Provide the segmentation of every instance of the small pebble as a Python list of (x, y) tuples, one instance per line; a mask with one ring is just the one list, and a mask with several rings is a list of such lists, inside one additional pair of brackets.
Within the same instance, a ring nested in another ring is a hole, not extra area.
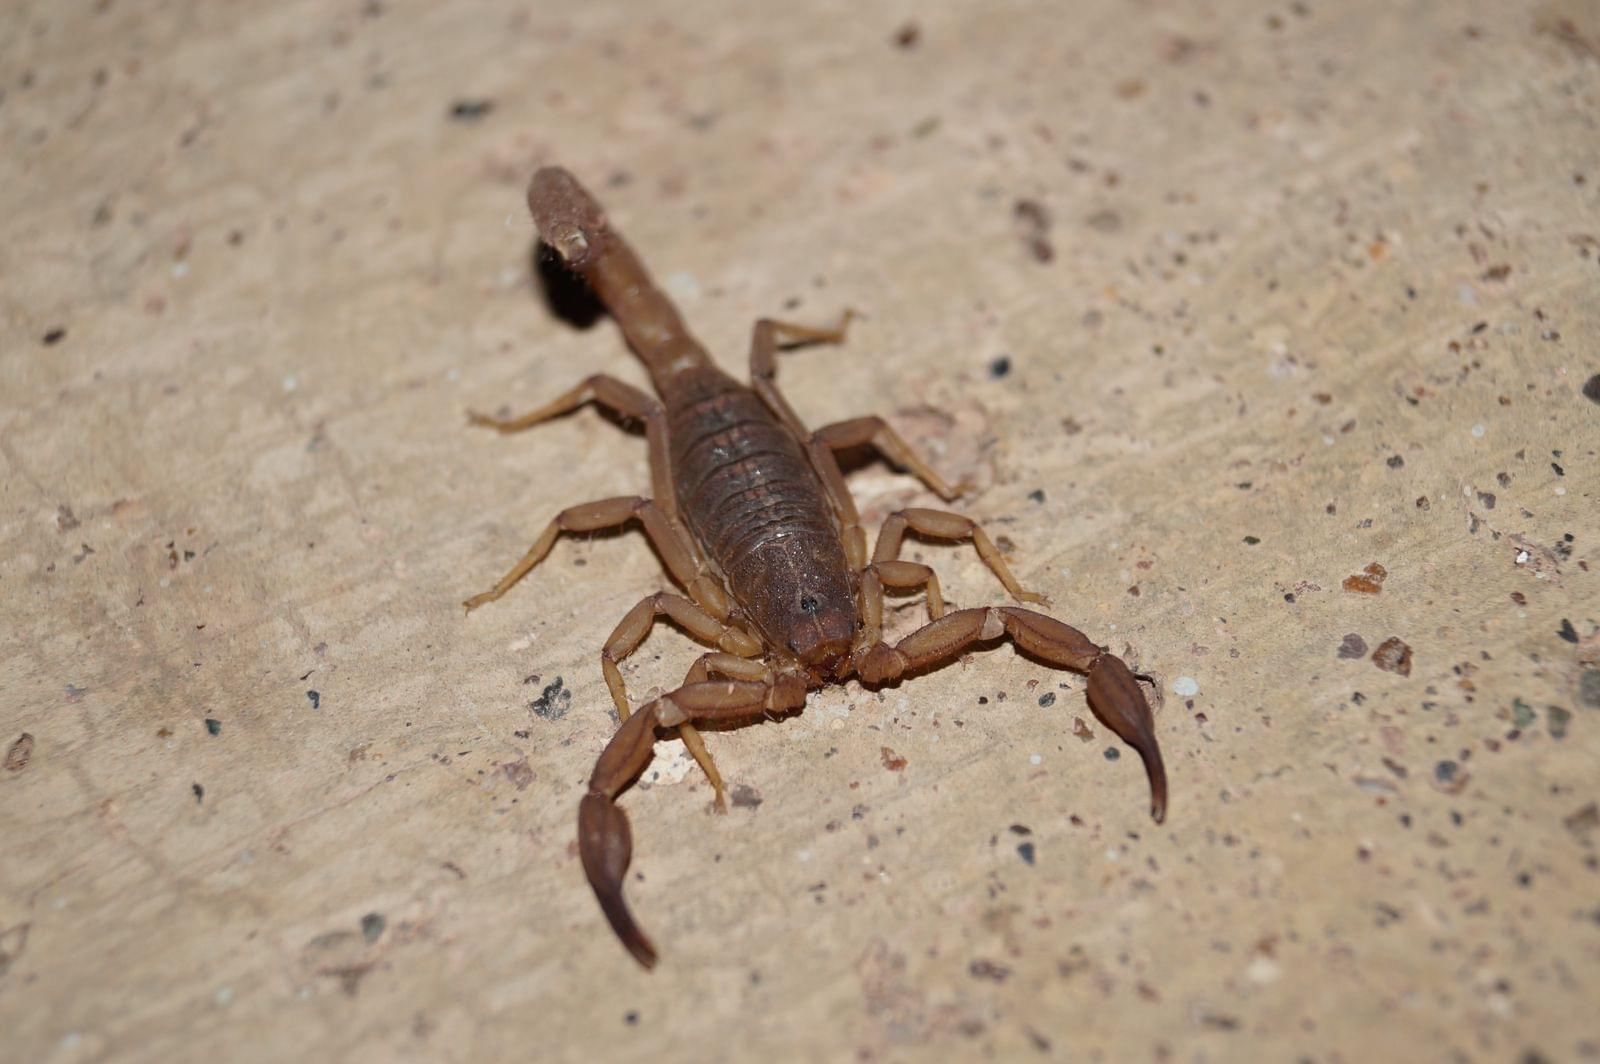
[(1173, 692), (1180, 697), (1191, 697), (1199, 693), (1199, 684), (1194, 678), (1187, 676), (1180, 676), (1173, 682), (1172, 687)]
[(1403, 676), (1410, 676), (1412, 664), (1412, 649), (1397, 637), (1389, 637), (1372, 654), (1371, 659), (1375, 666), (1383, 670), (1397, 673)]
[(1368, 647), (1363, 638), (1358, 633), (1350, 633), (1344, 636), (1336, 655), (1341, 659), (1360, 659), (1366, 655)]

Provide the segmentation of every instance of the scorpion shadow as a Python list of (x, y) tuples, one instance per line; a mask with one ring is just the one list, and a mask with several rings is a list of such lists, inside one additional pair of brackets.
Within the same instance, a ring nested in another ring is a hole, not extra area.
[(567, 267), (557, 252), (543, 241), (536, 239), (530, 250), (531, 271), (537, 288), (547, 308), (554, 316), (580, 330), (588, 330), (606, 313), (606, 309), (582, 277)]

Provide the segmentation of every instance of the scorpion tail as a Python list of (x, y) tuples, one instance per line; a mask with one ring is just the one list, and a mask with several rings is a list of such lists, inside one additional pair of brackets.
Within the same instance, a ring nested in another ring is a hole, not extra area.
[(586, 875), (600, 905), (614, 932), (636, 960), (647, 969), (653, 968), (657, 959), (656, 949), (634, 920), (623, 897), (623, 882), (632, 854), (631, 831), (625, 814), (606, 794), (590, 792), (581, 801), (579, 815), (579, 853)]
[(619, 234), (610, 228), (602, 208), (569, 171), (559, 167), (543, 167), (534, 174), (527, 193), (528, 206), (542, 241), (556, 251), (570, 269), (582, 276), (596, 296), (611, 311), (630, 344), (658, 382), (686, 369), (703, 369), (715, 366), (700, 344), (692, 337), (669, 298), (655, 285), (642, 262)]
[(556, 251), (570, 267), (581, 272), (597, 261), (606, 249), (609, 235), (604, 214), (599, 205), (569, 172), (559, 167), (545, 167), (536, 172), (530, 184), (527, 197), (531, 213), (543, 241)]
[(1164, 765), (1154, 730), (1153, 716), (1144, 695), (1132, 673), (1121, 659), (1109, 653), (1101, 653), (1088, 670), (1088, 701), (1096, 716), (1139, 754), (1145, 767), (1151, 791), (1151, 815), (1158, 824), (1164, 820), (1167, 806), (1167, 783)]

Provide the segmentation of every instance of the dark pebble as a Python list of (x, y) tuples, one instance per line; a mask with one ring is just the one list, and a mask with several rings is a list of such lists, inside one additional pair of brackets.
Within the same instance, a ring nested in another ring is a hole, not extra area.
[(493, 100), (483, 99), (462, 99), (452, 104), (450, 111), (450, 117), (455, 121), (472, 122), (481, 119), (489, 114), (494, 108)]
[(209, 734), (214, 737), (220, 735), (222, 728), (222, 721), (212, 718), (207, 718), (204, 723)]
[(1546, 716), (1548, 732), (1553, 739), (1560, 740), (1566, 737), (1572, 715), (1570, 711), (1560, 706), (1551, 705), (1547, 707)]
[(529, 703), (529, 707), (535, 715), (547, 720), (557, 720), (564, 716), (570, 707), (572, 695), (570, 690), (565, 690), (562, 676), (556, 676), (552, 683), (544, 687), (539, 698)]

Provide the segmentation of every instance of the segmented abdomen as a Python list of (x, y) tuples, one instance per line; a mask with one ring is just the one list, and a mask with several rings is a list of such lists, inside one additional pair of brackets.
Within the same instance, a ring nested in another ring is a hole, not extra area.
[(829, 506), (818, 479), (798, 441), (780, 425), (754, 393), (736, 385), (734, 390), (705, 395), (671, 411), (669, 429), (675, 487), (684, 519), (709, 555), (730, 575), (748, 555), (777, 540), (794, 537), (839, 542)]

